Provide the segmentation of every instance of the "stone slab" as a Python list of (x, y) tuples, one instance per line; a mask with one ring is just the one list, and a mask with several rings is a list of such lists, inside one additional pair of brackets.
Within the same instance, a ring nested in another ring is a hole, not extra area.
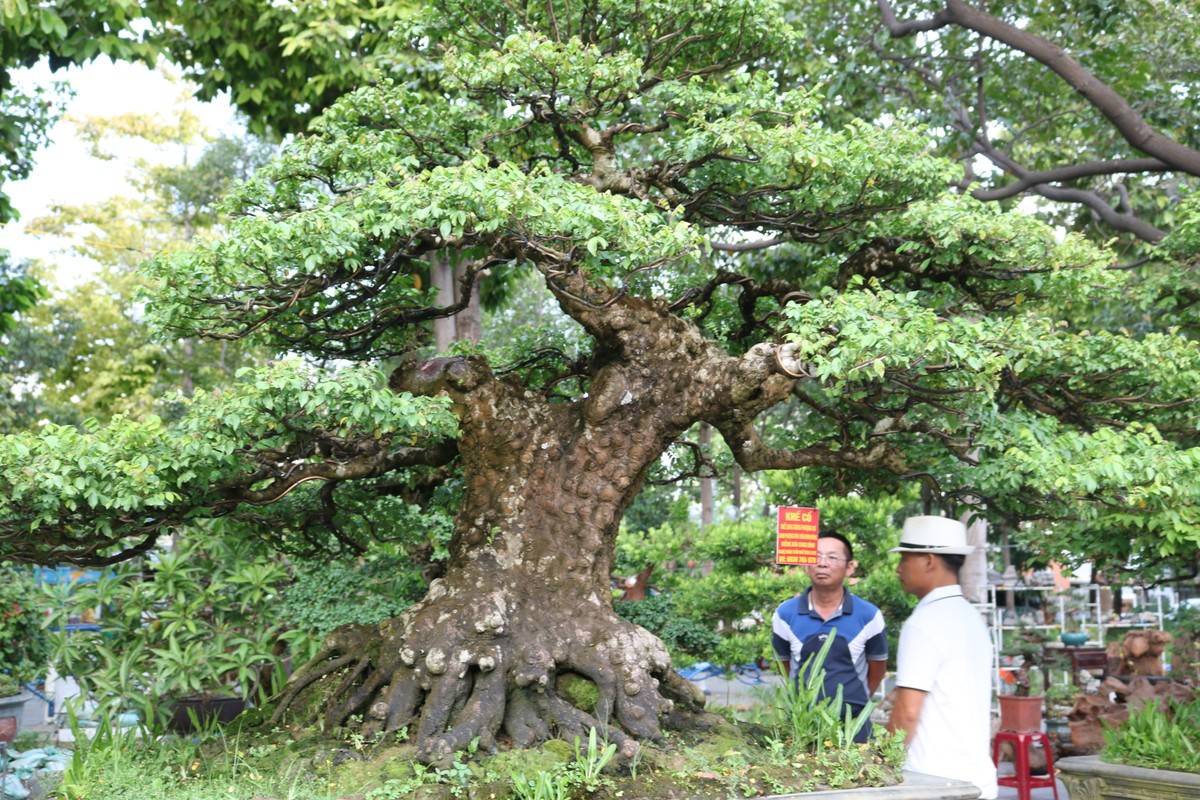
[(913, 772), (905, 771), (903, 784), (891, 787), (867, 788), (773, 795), (762, 800), (790, 800), (794, 798), (814, 798), (814, 800), (974, 800), (980, 796), (980, 790), (972, 784)]

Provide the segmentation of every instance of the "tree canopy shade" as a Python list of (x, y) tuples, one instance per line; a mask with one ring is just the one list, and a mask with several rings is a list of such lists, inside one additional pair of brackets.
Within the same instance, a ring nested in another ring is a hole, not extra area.
[[(441, 762), (477, 738), (488, 747), (503, 733), (519, 745), (602, 727), (626, 754), (696, 705), (659, 641), (612, 614), (609, 581), (619, 520), (651, 472), (698, 421), (714, 426), (743, 470), (812, 468), (831, 490), (871, 493), (919, 480), (944, 511), (978, 508), (1006, 521), (1039, 520), (1049, 556), (1195, 559), (1199, 548), (1194, 399), (1200, 391), (1200, 350), (1176, 331), (1136, 333), (1096, 323), (1114, 305), (1151, 313), (1157, 299), (1088, 240), (952, 189), (962, 170), (934, 153), (930, 133), (898, 109), (875, 124), (848, 119), (787, 72), (806, 46), (777, 3), (754, 0), (558, 3), (519, 7), (491, 0), (442, 0), (404, 23), (394, 38), (398, 59), (422, 53), (438, 91), (430, 95), (391, 79), (350, 92), (232, 198), (228, 235), (152, 261), (148, 312), (172, 333), (254, 341), (312, 358), (243, 374), (238, 390), (197, 396), (179, 425), (121, 419), (81, 431), (57, 427), (0, 441), (0, 555), (28, 561), (105, 563), (141, 552), (197, 516), (245, 516), (276, 542), (353, 548), (402, 519), (408, 504), (458, 498), (447, 569), (422, 602), (379, 628), (341, 628), (293, 679), (276, 712), (379, 731), (411, 726), (423, 757)], [(471, 294), (535, 275), (586, 344), (577, 350), (536, 329), (456, 355), (422, 360), (430, 320), (457, 314)], [(426, 279), (432, 258), (463, 261), (463, 302), (439, 307)], [(600, 688), (595, 709), (573, 708), (555, 690), (565, 673), (583, 674)], [(1163, 270), (1195, 259), (1194, 221), (1164, 244)], [(797, 424), (767, 427), (763, 415), (786, 403)]]

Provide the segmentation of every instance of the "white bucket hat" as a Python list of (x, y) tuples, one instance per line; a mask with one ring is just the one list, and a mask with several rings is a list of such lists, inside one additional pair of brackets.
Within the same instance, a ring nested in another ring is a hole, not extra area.
[(904, 552), (927, 553), (947, 555), (965, 555), (973, 552), (975, 548), (967, 544), (967, 530), (965, 525), (958, 520), (937, 516), (918, 516), (905, 519), (900, 545), (888, 552)]

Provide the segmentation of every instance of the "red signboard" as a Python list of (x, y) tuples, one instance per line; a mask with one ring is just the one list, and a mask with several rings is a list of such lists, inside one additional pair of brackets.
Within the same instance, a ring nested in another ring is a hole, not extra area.
[(783, 565), (811, 565), (816, 563), (817, 543), (819, 527), (819, 511), (813, 508), (779, 507), (778, 512), (776, 563)]

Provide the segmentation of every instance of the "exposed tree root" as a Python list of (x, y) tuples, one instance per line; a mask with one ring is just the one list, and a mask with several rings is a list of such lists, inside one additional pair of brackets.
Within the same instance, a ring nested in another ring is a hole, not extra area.
[[(516, 747), (529, 747), (551, 738), (586, 740), (592, 727), (616, 746), (623, 759), (635, 756), (639, 740), (659, 738), (661, 721), (678, 702), (698, 711), (702, 698), (672, 670), (663, 644), (643, 629), (620, 619), (607, 607), (586, 603), (575, 609), (559, 609), (547, 599), (526, 606), (540, 609), (536, 616), (506, 611), (508, 604), (495, 594), (480, 603), (455, 603), (444, 592), (434, 590), (420, 607), (376, 627), (346, 626), (331, 633), (314, 659), (296, 671), (279, 700), (272, 720), (356, 727), (365, 734), (388, 733), (408, 726), (423, 761), (443, 766), (474, 741), (492, 752), (503, 736)], [(595, 688), (595, 704), (572, 700), (561, 691), (560, 680), (570, 673), (587, 679)], [(319, 692), (320, 703), (309, 702)]]

